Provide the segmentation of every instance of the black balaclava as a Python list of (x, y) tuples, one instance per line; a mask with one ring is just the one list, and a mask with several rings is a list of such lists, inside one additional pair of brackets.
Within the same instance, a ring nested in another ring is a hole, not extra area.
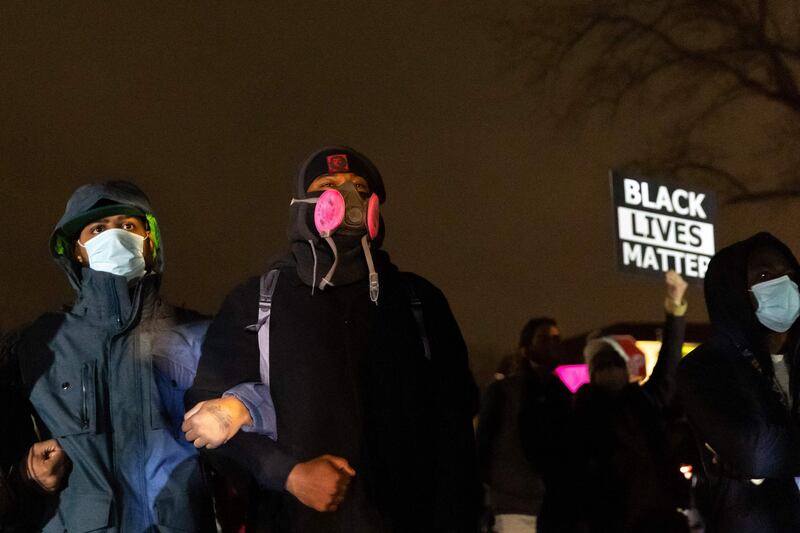
[[(291, 252), (295, 261), (298, 275), (303, 282), (311, 287), (318, 287), (322, 279), (334, 264), (334, 255), (330, 246), (317, 232), (314, 222), (314, 204), (294, 201), (290, 208), (290, 222), (288, 230)], [(385, 192), (382, 178), (378, 170), (368, 158), (350, 148), (342, 146), (331, 146), (317, 150), (308, 157), (301, 167), (296, 178), (293, 199), (298, 200), (320, 197), (322, 192), (307, 193), (307, 188), (315, 179), (323, 175), (345, 172), (351, 172), (364, 178), (369, 185), (371, 192), (377, 195), (381, 204), (385, 201)], [(331, 285), (346, 285), (365, 279), (370, 275), (361, 236), (335, 234), (331, 236), (337, 249), (337, 258), (336, 268), (331, 280)], [(381, 219), (379, 235), (370, 244), (370, 249), (378, 249), (382, 243), (384, 232), (384, 225)]]
[(745, 240), (733, 244), (719, 251), (710, 261), (704, 284), (706, 304), (710, 320), (716, 332), (727, 337), (743, 351), (749, 351), (756, 357), (764, 369), (773, 369), (770, 359), (763, 342), (768, 331), (758, 321), (748, 296), (748, 283), (747, 272), (750, 255), (756, 248), (765, 247), (777, 250), (785, 256), (796, 272), (800, 272), (800, 267), (795, 257), (785, 244), (769, 233), (761, 232)]

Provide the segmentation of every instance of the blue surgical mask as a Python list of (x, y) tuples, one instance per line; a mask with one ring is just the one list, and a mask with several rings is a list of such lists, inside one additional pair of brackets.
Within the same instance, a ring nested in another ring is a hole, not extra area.
[(117, 275), (124, 276), (129, 282), (142, 277), (147, 269), (144, 257), (144, 242), (145, 238), (135, 233), (121, 229), (107, 229), (84, 244), (78, 241), (79, 245), (86, 249), (89, 259), (89, 267), (94, 270), (106, 272)]
[(786, 275), (774, 279), (753, 285), (751, 290), (758, 304), (755, 314), (761, 324), (773, 331), (780, 333), (786, 332), (794, 323), (800, 315), (800, 294), (797, 284)]

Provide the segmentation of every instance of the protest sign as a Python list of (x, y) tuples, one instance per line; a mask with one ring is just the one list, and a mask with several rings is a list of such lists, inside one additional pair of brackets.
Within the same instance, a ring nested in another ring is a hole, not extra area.
[(674, 270), (688, 280), (701, 281), (705, 276), (709, 261), (715, 252), (715, 239), (716, 199), (713, 193), (688, 187), (672, 185), (648, 178), (628, 176), (612, 171), (611, 175), (612, 197), (615, 215), (618, 268), (622, 271), (647, 275), (660, 275), (669, 270)]

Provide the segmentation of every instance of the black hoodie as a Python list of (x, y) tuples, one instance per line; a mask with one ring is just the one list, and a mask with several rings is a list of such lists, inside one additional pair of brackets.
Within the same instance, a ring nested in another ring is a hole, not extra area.
[[(713, 337), (685, 358), (679, 366), (678, 391), (702, 453), (711, 488), (711, 507), (707, 512), (709, 532), (777, 532), (800, 531), (800, 498), (794, 477), (800, 475), (800, 427), (774, 386), (775, 380), (771, 360), (764, 341), (767, 331), (758, 321), (748, 297), (747, 266), (750, 255), (757, 247), (771, 247), (784, 254), (796, 271), (800, 273), (797, 261), (789, 249), (771, 234), (761, 233), (721, 250), (710, 263), (705, 282), (706, 305), (715, 332)], [(797, 403), (794, 372), (790, 394), (795, 412)], [(796, 356), (796, 349), (785, 356), (790, 366)]]

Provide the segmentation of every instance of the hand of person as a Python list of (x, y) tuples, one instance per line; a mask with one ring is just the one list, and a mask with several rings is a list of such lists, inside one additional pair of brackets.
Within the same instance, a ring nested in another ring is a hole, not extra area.
[(335, 512), (344, 499), (350, 482), (356, 474), (355, 470), (350, 466), (346, 459), (326, 454), (306, 462), (295, 465), (287, 478), (286, 490), (292, 494), (302, 503), (308, 507), (320, 512)]
[(25, 461), (26, 467), (23, 472), (30, 481), (34, 482), (44, 491), (50, 493), (55, 492), (60, 486), (71, 464), (72, 463), (55, 438), (35, 443), (29, 450)]
[(248, 410), (241, 401), (232, 396), (200, 402), (184, 415), (184, 421), (181, 428), (185, 433), (185, 437), (188, 441), (193, 442), (196, 448), (206, 447), (210, 449), (216, 448), (230, 440), (239, 430), (243, 425), (251, 425), (253, 422)]
[(681, 275), (674, 271), (668, 271), (665, 276), (666, 286), (666, 298), (676, 306), (681, 306), (684, 302), (684, 298), (688, 285), (688, 284), (681, 276)]

